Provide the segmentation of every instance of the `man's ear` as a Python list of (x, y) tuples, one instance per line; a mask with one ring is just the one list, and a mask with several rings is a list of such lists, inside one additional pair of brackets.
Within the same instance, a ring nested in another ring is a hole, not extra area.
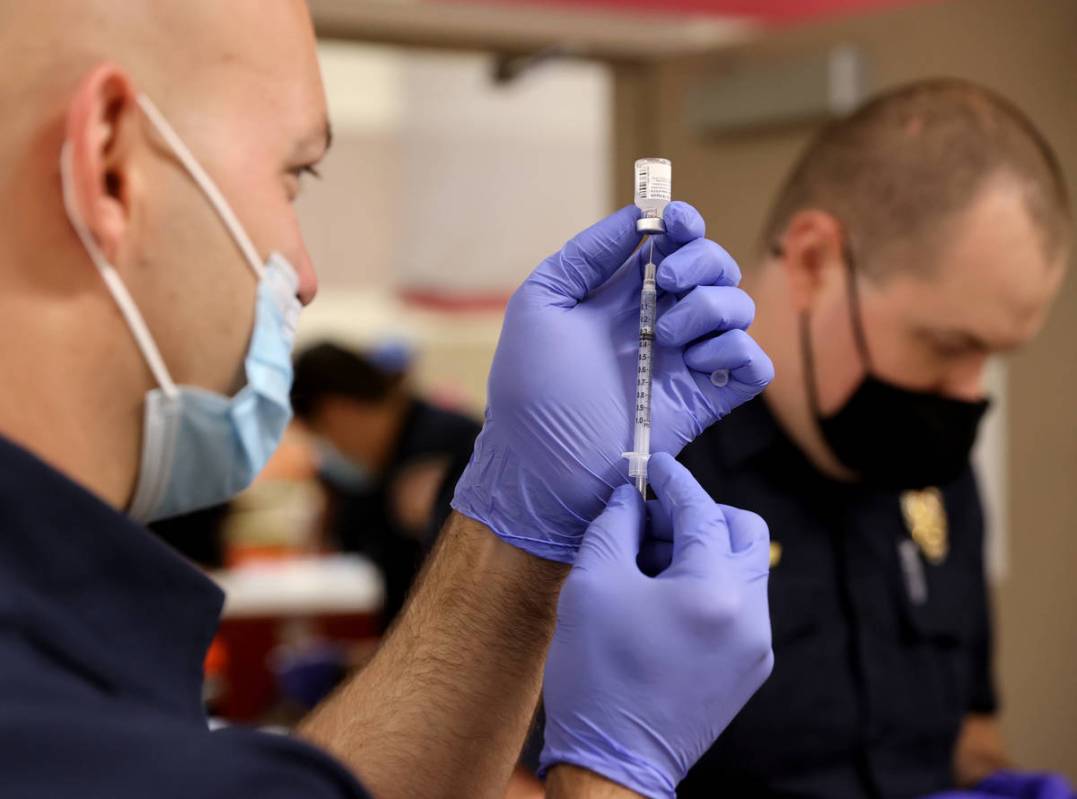
[(96, 67), (81, 80), (69, 105), (65, 133), (71, 160), (71, 178), (75, 199), (84, 222), (108, 260), (114, 264), (122, 252), (130, 228), (132, 187), (135, 183), (133, 157), (135, 145), (143, 134), (136, 92), (128, 74), (117, 65), (106, 63)]
[(789, 284), (789, 292), (794, 311), (800, 313), (811, 309), (828, 281), (841, 277), (841, 269), (843, 265), (842, 228), (837, 219), (827, 212), (816, 210), (802, 210), (793, 215), (782, 237), (780, 259)]

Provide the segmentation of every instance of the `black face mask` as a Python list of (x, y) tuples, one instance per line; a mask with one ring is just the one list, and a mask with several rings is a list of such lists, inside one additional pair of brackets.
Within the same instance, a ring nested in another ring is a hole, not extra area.
[(943, 485), (957, 478), (967, 465), (980, 422), (989, 405), (987, 401), (971, 402), (903, 388), (874, 377), (861, 321), (853, 262), (846, 251), (851, 315), (855, 338), (866, 376), (847, 402), (832, 415), (822, 416), (819, 409), (809, 325), (807, 312), (801, 316), (802, 354), (811, 409), (826, 442), (839, 461), (868, 483), (886, 488), (907, 489)]

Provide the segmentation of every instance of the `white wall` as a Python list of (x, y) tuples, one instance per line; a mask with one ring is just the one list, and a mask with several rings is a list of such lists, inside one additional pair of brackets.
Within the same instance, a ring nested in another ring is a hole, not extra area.
[(390, 337), (412, 341), (420, 352), (418, 378), (427, 388), (459, 396), (477, 410), (484, 401), (485, 377), (500, 325), (500, 310), (465, 314), (414, 310), (399, 299), (400, 290), (430, 292), (449, 297), (506, 296), (542, 258), (608, 211), (611, 80), (604, 67), (576, 62), (545, 63), (507, 86), (492, 83), (490, 56), (331, 43), (320, 47), (335, 141), (320, 182), (308, 182), (298, 210), (321, 281), (320, 296), (304, 315), (300, 330), (300, 344), (326, 335), (365, 345)]

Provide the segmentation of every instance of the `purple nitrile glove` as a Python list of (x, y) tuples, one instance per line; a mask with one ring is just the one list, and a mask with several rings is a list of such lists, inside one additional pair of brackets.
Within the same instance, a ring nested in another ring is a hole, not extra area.
[[(605, 511), (590, 525), (559, 599), (557, 627), (547, 660), (544, 688), (546, 723), (541, 772), (560, 762), (583, 767), (649, 797), (674, 797), (676, 786), (769, 675), (773, 664), (768, 610), (769, 538), (766, 524), (755, 514), (715, 504), (688, 471), (666, 453), (651, 458), (650, 477), (659, 502), (651, 504), (648, 524), (642, 499), (632, 486), (624, 485), (615, 490)], [(637, 555), (646, 536), (654, 526), (673, 533), (672, 563), (659, 575), (648, 578), (637, 565)]]
[(1025, 773), (1005, 770), (994, 773), (979, 783), (972, 791), (949, 791), (930, 795), (929, 799), (998, 799), (1002, 797), (1009, 799), (1073, 799), (1075, 795), (1068, 780), (1061, 775), (1046, 773)]
[(1000, 771), (991, 775), (976, 786), (977, 791), (993, 797), (1007, 797), (1011, 799), (1073, 799), (1074, 793), (1067, 779), (1061, 775), (1046, 773), (1026, 773), (1011, 771)]
[[(540, 557), (571, 563), (588, 524), (601, 511), (614, 488), (628, 481), (624, 451), (631, 450), (642, 267), (650, 251), (650, 243), (633, 253), (641, 238), (634, 228), (640, 211), (630, 205), (581, 233), (539, 266), (511, 298), (491, 370), (485, 423), (468, 467), (458, 483), (452, 505), (458, 511), (481, 522), (507, 542)], [(659, 296), (652, 392), (652, 451), (676, 453), (714, 422), (760, 392), (774, 375), (770, 360), (744, 330), (754, 318), (754, 302), (736, 286), (741, 274), (733, 259), (714, 242), (704, 239), (704, 222), (692, 206), (674, 201), (664, 211), (667, 233), (654, 239)], [(719, 388), (710, 378), (719, 369), (730, 378)]]

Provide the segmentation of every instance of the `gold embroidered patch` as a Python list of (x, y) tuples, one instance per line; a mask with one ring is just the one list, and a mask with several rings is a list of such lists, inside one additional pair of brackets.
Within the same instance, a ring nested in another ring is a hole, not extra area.
[(782, 555), (782, 546), (780, 543), (771, 541), (770, 545), (769, 560), (769, 565), (771, 569), (777, 566), (781, 559)]
[(929, 563), (937, 565), (943, 562), (948, 555), (949, 547), (947, 518), (942, 493), (938, 488), (906, 491), (901, 495), (900, 503), (905, 523), (911, 536)]

